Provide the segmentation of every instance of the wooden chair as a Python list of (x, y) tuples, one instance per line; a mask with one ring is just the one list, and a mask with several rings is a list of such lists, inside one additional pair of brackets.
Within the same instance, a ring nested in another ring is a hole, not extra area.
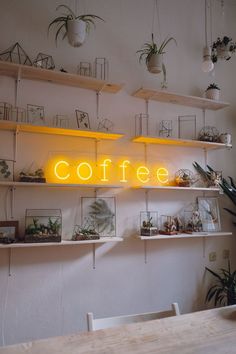
[(158, 319), (167, 317), (180, 315), (180, 313), (178, 303), (174, 303), (171, 305), (172, 309), (164, 311), (152, 313), (145, 313), (123, 316), (112, 317), (106, 318), (94, 319), (94, 317), (93, 313), (87, 313), (87, 323), (88, 331), (93, 331), (106, 328), (118, 326), (131, 323), (141, 322), (145, 321)]

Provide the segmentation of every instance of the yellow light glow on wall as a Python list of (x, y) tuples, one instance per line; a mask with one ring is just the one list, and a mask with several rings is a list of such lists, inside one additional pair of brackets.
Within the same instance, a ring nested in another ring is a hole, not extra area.
[(68, 171), (69, 163), (67, 161), (61, 160), (57, 162), (54, 167), (54, 173), (56, 177), (60, 180), (66, 180), (70, 177), (70, 173)]
[(126, 170), (127, 168), (130, 163), (130, 161), (128, 160), (124, 160), (121, 165), (118, 166), (121, 168), (122, 172), (122, 180), (121, 178), (120, 182), (127, 183), (128, 181), (126, 177)]
[(137, 168), (137, 173), (136, 173), (138, 180), (142, 183), (146, 183), (150, 180), (149, 176), (150, 172), (148, 168), (145, 166), (141, 166)]
[(160, 183), (165, 184), (169, 182), (169, 172), (166, 168), (162, 167), (160, 168), (158, 168), (156, 173), (157, 179)]
[(91, 165), (87, 162), (82, 162), (78, 164), (76, 171), (79, 178), (80, 179), (84, 181), (88, 181), (92, 177), (93, 173), (93, 170)]
[(102, 175), (101, 180), (102, 182), (106, 182), (109, 181), (107, 177), (107, 168), (109, 165), (110, 163), (111, 165), (112, 160), (107, 158), (108, 159), (104, 159), (103, 164), (102, 162), (99, 166), (103, 167), (102, 168)]

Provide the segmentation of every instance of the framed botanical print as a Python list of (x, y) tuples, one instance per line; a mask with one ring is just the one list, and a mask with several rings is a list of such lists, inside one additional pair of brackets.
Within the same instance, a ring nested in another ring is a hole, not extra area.
[(79, 129), (82, 129), (89, 130), (90, 128), (89, 116), (87, 112), (82, 111), (78, 110), (76, 110), (77, 125)]
[(215, 197), (198, 197), (198, 204), (200, 215), (201, 218), (203, 231), (210, 232), (217, 232), (221, 230), (220, 216), (218, 203), (218, 199)]

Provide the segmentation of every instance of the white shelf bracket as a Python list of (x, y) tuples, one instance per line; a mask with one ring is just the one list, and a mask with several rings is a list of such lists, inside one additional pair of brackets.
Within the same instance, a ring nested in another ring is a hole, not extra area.
[(11, 274), (11, 270), (12, 256), (12, 248), (9, 248), (8, 251), (8, 275), (10, 278)]
[(15, 100), (14, 104), (15, 102), (15, 107), (19, 106), (18, 105), (18, 99), (19, 87), (21, 79), (21, 69), (19, 66), (17, 76), (15, 80)]
[(202, 109), (203, 119), (203, 127), (207, 126), (206, 125), (206, 112), (205, 108)]
[(13, 219), (14, 219), (14, 216), (15, 212), (14, 214), (15, 204), (15, 189), (16, 189), (14, 186), (10, 188), (10, 218)]
[(147, 242), (148, 241), (144, 240), (144, 263), (147, 264)]
[(101, 91), (97, 91), (96, 94), (96, 118), (99, 119), (100, 111), (100, 99)]
[(149, 115), (149, 102), (148, 98), (145, 102), (145, 111), (146, 115)]
[(94, 242), (92, 245), (92, 255), (93, 269), (96, 269), (96, 246)]
[(206, 237), (203, 237), (203, 245), (202, 243), (203, 249), (203, 258), (207, 257), (206, 256)]

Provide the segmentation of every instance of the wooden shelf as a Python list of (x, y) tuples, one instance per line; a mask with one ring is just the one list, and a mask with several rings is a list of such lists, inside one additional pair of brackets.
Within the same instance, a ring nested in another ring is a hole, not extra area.
[(184, 147), (201, 148), (209, 150), (218, 149), (228, 148), (232, 148), (232, 145), (227, 145), (222, 143), (208, 142), (196, 140), (191, 140), (172, 138), (167, 138), (151, 136), (137, 136), (132, 139), (132, 142), (138, 143), (153, 144), (164, 145), (177, 146)]
[(87, 244), (107, 243), (108, 242), (119, 242), (123, 241), (123, 238), (119, 237), (103, 237), (97, 240), (93, 240), (75, 241), (66, 241), (64, 240), (60, 242), (56, 242), (38, 243), (20, 243), (4, 244), (0, 244), (0, 248), (26, 248), (39, 247), (58, 246), (71, 246)]
[(220, 189), (215, 187), (210, 188), (204, 187), (187, 187), (169, 186), (150, 186), (143, 185), (139, 186), (136, 186), (132, 188), (139, 189), (143, 189), (160, 190), (169, 190), (194, 191), (201, 191), (216, 192), (220, 192)]
[(117, 140), (124, 136), (123, 134), (115, 133), (108, 133), (100, 131), (84, 130), (68, 129), (53, 127), (45, 126), (41, 126), (26, 124), (19, 124), (15, 122), (11, 121), (6, 121), (0, 120), (0, 130), (14, 131), (21, 132), (43, 134), (60, 135), (65, 136), (69, 136), (85, 138), (91, 138), (101, 140), (99, 139), (106, 140)]
[(96, 188), (94, 189), (101, 188), (111, 189), (116, 188), (124, 188), (124, 186), (122, 185), (115, 185), (95, 184), (76, 184), (56, 183), (47, 183), (27, 182), (7, 181), (0, 181), (0, 187), (9, 186), (20, 187), (24, 187), (28, 188), (33, 187), (52, 188)]
[(232, 232), (201, 232), (197, 233), (198, 232), (191, 234), (187, 234), (169, 235), (165, 235), (147, 236), (137, 236), (142, 240), (152, 240), (171, 239), (181, 239), (190, 238), (209, 237), (230, 236), (232, 235)]
[(90, 77), (74, 74), (60, 72), (60, 71), (44, 69), (32, 66), (22, 65), (17, 64), (4, 61), (0, 61), (0, 75), (14, 77), (12, 78), (17, 78), (19, 73), (20, 78), (27, 79), (42, 81), (50, 82), (63, 85), (69, 86), (78, 87), (91, 90), (98, 92), (116, 93), (122, 89), (123, 85), (121, 84), (109, 83), (105, 81)]
[(170, 92), (160, 90), (156, 90), (140, 88), (140, 89), (134, 92), (132, 96), (146, 100), (151, 100), (168, 103), (181, 105), (199, 108), (204, 109), (214, 110), (218, 110), (229, 106), (229, 103), (224, 102), (220, 101), (216, 101), (208, 99), (195, 96), (182, 95)]

